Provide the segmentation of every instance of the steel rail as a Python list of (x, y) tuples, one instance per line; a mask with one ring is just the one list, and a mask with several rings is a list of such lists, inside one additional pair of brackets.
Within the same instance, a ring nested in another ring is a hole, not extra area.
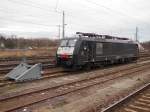
[(100, 112), (111, 112), (115, 109), (119, 107), (126, 102), (132, 98), (139, 94), (145, 90), (150, 87), (150, 83), (149, 83), (145, 85), (139, 89), (135, 91), (127, 96), (123, 98), (117, 102), (115, 103), (103, 110)]
[[(71, 86), (69, 85), (80, 83), (78, 82), (83, 83), (82, 87), (81, 84), (79, 88), (79, 86), (74, 88), (73, 90), (72, 87), (70, 91), (69, 89), (67, 92), (67, 90), (60, 93), (58, 91), (57, 94), (53, 94), (52, 96), (43, 97), (43, 98), (32, 101), (32, 103), (27, 102), (30, 104), (25, 104), (25, 103), (24, 101), (24, 105), (20, 106), (12, 107), (11, 106), (9, 110), (15, 110), (25, 106), (40, 102), (48, 99), (64, 95), (72, 92), (86, 88), (99, 84), (104, 83), (108, 81), (113, 80), (118, 78), (123, 77), (127, 75), (131, 75), (131, 73), (133, 73), (138, 72), (144, 70), (142, 69), (140, 70), (133, 71), (129, 73), (124, 73), (123, 75), (119, 75), (114, 78), (114, 77), (109, 79), (109, 78), (107, 78), (104, 80), (96, 82), (92, 80), (96, 80), (97, 79), (96, 77), (94, 78), (86, 79), (79, 81), (72, 82), (68, 84), (67, 82), (67, 84), (59, 85), (56, 87), (49, 88), (45, 89), (47, 91), (51, 91), (48, 89), (54, 89), (54, 90), (60, 87)], [(40, 92), (44, 92), (44, 90), (43, 90), (39, 90), (39, 93), (35, 92), (32, 92), (36, 94), (42, 93)], [(108, 77), (108, 75), (104, 74), (103, 76), (99, 76), (99, 78), (103, 77), (102, 78), (107, 76)], [(89, 83), (89, 85), (84, 85), (85, 83), (85, 81), (90, 81), (92, 82), (88, 82), (85, 84)], [(25, 95), (32, 94), (32, 93), (31, 93), (29, 93)], [(5, 101), (5, 99), (2, 100)], [(113, 75), (115, 74), (110, 74)], [(17, 95), (16, 98), (18, 97)], [(147, 68), (149, 68), (148, 66)], [(20, 96), (22, 96), (21, 94)]]

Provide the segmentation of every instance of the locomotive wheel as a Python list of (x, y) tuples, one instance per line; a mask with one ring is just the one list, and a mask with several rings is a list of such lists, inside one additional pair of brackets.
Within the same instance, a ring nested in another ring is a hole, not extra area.
[(85, 67), (86, 70), (91, 70), (91, 67), (92, 69), (91, 63), (87, 63)]

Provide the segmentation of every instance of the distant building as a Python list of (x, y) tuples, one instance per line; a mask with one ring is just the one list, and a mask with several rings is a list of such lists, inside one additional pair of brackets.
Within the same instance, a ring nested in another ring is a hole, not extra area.
[(0, 48), (3, 49), (5, 48), (4, 42), (3, 44), (1, 41), (0, 46)]

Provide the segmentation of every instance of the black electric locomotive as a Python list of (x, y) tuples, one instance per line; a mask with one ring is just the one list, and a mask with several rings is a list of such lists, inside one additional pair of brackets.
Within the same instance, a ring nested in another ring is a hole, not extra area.
[(62, 39), (59, 47), (58, 48), (56, 55), (57, 65), (66, 67), (75, 68), (90, 67), (95, 66), (99, 66), (105, 64), (112, 63), (110, 64), (117, 63), (123, 63), (129, 61), (135, 60), (138, 58), (139, 54), (139, 50), (138, 45), (137, 43), (126, 38), (122, 38), (106, 35), (100, 35), (92, 33), (85, 33), (77, 32), (77, 37), (68, 38)]

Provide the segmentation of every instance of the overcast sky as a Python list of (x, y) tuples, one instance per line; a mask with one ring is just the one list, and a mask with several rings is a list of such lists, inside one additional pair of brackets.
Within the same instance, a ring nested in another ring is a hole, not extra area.
[(101, 34), (106, 34), (124, 37), (134, 38), (136, 25), (139, 29), (139, 35), (140, 41), (150, 40), (150, 0), (0, 0), (0, 33), (11, 34), (16, 34), (20, 36), (31, 37), (35, 38), (38, 37), (58, 38), (58, 25), (62, 25), (62, 12), (64, 9), (65, 13), (66, 31), (66, 35), (69, 36), (79, 31), (82, 32), (93, 32)]

